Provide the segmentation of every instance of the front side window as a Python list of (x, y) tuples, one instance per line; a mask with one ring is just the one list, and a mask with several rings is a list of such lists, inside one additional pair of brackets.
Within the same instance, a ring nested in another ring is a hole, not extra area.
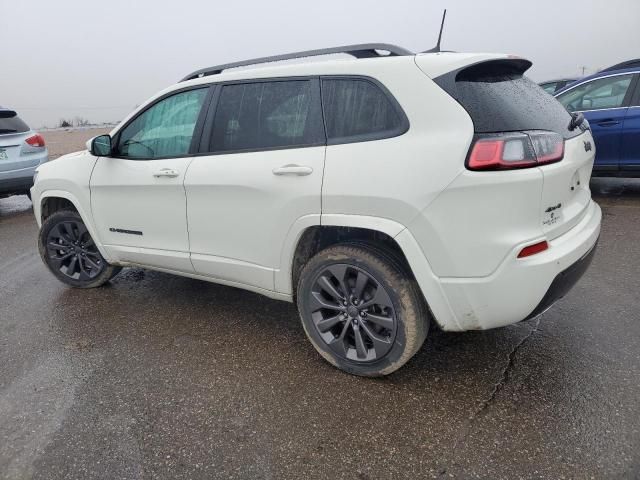
[(118, 156), (137, 159), (150, 159), (182, 156), (188, 154), (197, 120), (201, 110), (207, 92), (207, 88), (185, 91), (163, 99), (142, 113), (122, 130), (119, 137), (116, 149)]
[(631, 74), (597, 79), (578, 86), (556, 97), (568, 111), (600, 110), (598, 109), (617, 108), (622, 106), (633, 76)]
[(405, 127), (403, 119), (386, 94), (374, 83), (364, 79), (343, 79), (330, 78), (322, 80), (322, 90), (326, 129), (328, 139), (336, 143), (343, 141), (356, 141), (372, 139), (387, 138), (404, 133)]
[(558, 82), (553, 82), (551, 83), (541, 84), (542, 89), (546, 92), (550, 94), (552, 94), (557, 90)]
[(316, 98), (312, 93), (312, 82), (307, 80), (261, 82), (226, 85), (222, 87), (214, 119), (213, 132), (208, 151), (215, 152), (253, 150), (315, 145), (324, 143), (320, 111)]

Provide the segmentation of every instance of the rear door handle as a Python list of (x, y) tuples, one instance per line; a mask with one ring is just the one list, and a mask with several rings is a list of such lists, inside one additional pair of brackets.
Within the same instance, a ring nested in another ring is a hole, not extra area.
[(289, 164), (278, 168), (274, 168), (272, 171), (274, 175), (290, 175), (305, 176), (310, 174), (313, 172), (313, 168), (306, 166), (302, 166), (294, 164)]
[(179, 176), (179, 171), (178, 171), (174, 169), (167, 168), (163, 168), (153, 174), (153, 176), (157, 178), (160, 177), (166, 177), (173, 178)]
[(621, 122), (618, 120), (611, 119), (607, 119), (605, 120), (604, 120), (597, 122), (597, 125), (605, 127), (617, 125)]

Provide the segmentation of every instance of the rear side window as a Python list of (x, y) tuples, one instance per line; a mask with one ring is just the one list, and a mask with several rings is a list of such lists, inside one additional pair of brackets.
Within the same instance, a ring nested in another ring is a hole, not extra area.
[(30, 130), (26, 123), (19, 118), (14, 111), (0, 110), (0, 134), (22, 133)]
[(570, 111), (577, 111), (594, 110), (612, 108), (618, 108), (622, 106), (630, 86), (633, 74), (601, 78), (590, 81), (571, 89), (558, 96), (558, 100)]
[(458, 72), (455, 77), (455, 82), (449, 82), (436, 79), (437, 83), (458, 101), (468, 112), (473, 122), (476, 133), (489, 133), (530, 130), (546, 130), (556, 132), (566, 139), (583, 133), (580, 129), (569, 130), (571, 116), (563, 106), (539, 86), (524, 76), (509, 64), (494, 62), (486, 62)]
[(326, 128), (328, 141), (333, 144), (372, 140), (392, 137), (400, 135), (408, 130), (408, 122), (400, 108), (380, 86), (373, 82), (366, 79), (338, 78), (327, 78), (322, 80), (322, 94)]
[(214, 119), (213, 132), (208, 151), (221, 152), (300, 147), (324, 144), (324, 137), (318, 95), (313, 95), (313, 83), (308, 80), (293, 80), (236, 84), (226, 85), (222, 87)]
[(559, 83), (557, 82), (551, 82), (553, 83), (540, 84), (541, 88), (546, 92), (550, 94), (552, 94), (558, 89)]

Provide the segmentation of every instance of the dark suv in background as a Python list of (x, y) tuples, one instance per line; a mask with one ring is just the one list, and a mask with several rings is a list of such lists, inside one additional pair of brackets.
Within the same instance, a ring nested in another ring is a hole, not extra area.
[(631, 61), (608, 68), (576, 82), (553, 94), (570, 112), (581, 112), (590, 123), (596, 146), (596, 156), (593, 173), (594, 176), (640, 176), (640, 65)]

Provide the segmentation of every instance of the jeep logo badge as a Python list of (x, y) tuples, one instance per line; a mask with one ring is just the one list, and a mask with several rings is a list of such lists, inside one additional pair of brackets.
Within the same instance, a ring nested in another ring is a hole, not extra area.
[(590, 141), (584, 141), (584, 148), (586, 152), (588, 152), (592, 150), (592, 145)]

